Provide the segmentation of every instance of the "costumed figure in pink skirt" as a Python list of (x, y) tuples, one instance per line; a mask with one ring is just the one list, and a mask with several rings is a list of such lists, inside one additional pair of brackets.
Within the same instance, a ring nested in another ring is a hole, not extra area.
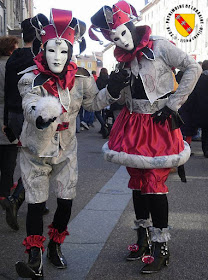
[[(111, 73), (111, 79), (107, 87), (112, 96), (119, 91), (119, 78), (127, 74), (130, 78), (130, 83), (121, 91), (119, 102), (126, 105), (117, 117), (110, 134), (109, 140), (103, 147), (104, 156), (107, 161), (126, 166), (128, 172), (130, 176), (128, 187), (132, 189), (135, 214), (136, 218), (135, 223), (137, 230), (137, 243), (128, 247), (131, 251), (126, 260), (136, 260), (141, 258), (145, 263), (140, 273), (153, 273), (158, 271), (169, 262), (169, 249), (167, 243), (170, 239), (168, 223), (168, 202), (167, 198), (168, 188), (165, 183), (168, 177), (171, 168), (183, 165), (190, 158), (190, 147), (183, 139), (179, 128), (182, 121), (177, 111), (187, 99), (194, 88), (201, 73), (200, 67), (195, 60), (166, 39), (158, 36), (151, 36), (151, 28), (147, 26), (136, 26), (135, 22), (140, 21), (135, 8), (131, 5), (124, 1), (120, 1), (111, 7), (105, 5), (95, 14), (91, 18), (92, 25), (89, 30), (90, 39), (100, 41), (95, 32), (100, 31), (106, 39), (115, 44), (114, 56), (120, 65), (117, 70)], [(172, 71), (173, 67), (183, 71), (184, 75), (175, 93), (171, 94), (174, 88), (174, 82)]]

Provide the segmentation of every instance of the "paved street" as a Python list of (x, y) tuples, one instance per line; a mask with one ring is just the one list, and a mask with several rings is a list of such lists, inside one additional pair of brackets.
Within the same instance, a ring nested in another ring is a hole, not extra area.
[[(54, 280), (58, 279), (67, 280), (98, 280), (134, 280), (138, 279), (153, 280), (208, 280), (208, 274), (208, 206), (208, 159), (203, 157), (201, 149), (201, 142), (193, 142), (192, 147), (194, 154), (186, 165), (187, 183), (182, 183), (176, 173), (169, 175), (168, 184), (170, 192), (168, 196), (169, 200), (171, 233), (172, 239), (169, 243), (171, 256), (169, 267), (154, 275), (140, 275), (139, 273), (142, 263), (138, 261), (132, 262), (126, 262), (127, 246), (136, 241), (136, 232), (132, 229), (134, 217), (131, 195), (131, 191), (127, 189), (128, 175), (125, 168), (104, 161), (101, 150), (102, 145), (106, 142), (98, 132), (99, 126), (96, 121), (95, 127), (77, 134), (78, 142), (79, 179), (77, 189), (77, 196), (73, 203), (72, 216), (68, 228), (70, 233), (62, 247), (68, 262), (68, 268), (64, 270), (58, 270), (49, 263), (44, 253), (44, 271), (46, 280)], [(15, 271), (14, 265), (17, 260), (27, 259), (21, 244), (25, 236), (26, 203), (20, 208), (18, 220), (21, 229), (17, 232), (12, 231), (5, 222), (5, 213), (0, 209), (1, 236), (0, 243), (1, 248), (0, 269), (0, 280), (20, 280)], [(50, 213), (44, 217), (44, 235), (47, 236), (47, 226), (51, 223), (56, 205), (56, 201), (52, 189), (47, 205), (50, 209)], [(19, 167), (17, 166), (15, 178), (19, 177)]]

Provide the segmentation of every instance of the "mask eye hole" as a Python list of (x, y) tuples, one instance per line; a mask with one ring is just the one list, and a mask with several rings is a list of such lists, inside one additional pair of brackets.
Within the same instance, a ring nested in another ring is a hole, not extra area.
[(113, 41), (118, 41), (120, 39), (117, 37), (113, 39), (115, 40)]
[(126, 30), (124, 30), (121, 34), (123, 37), (126, 33)]
[(65, 50), (61, 51), (61, 53), (66, 54), (67, 52), (68, 51)]
[(49, 52), (54, 52), (54, 50), (52, 49), (48, 49)]

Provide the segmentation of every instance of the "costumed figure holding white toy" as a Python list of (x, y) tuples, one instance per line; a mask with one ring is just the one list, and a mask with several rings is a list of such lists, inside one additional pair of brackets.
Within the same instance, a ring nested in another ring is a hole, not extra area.
[[(126, 260), (133, 260), (142, 259), (144, 263), (140, 273), (155, 273), (169, 263), (169, 248), (167, 243), (170, 239), (168, 220), (168, 202), (167, 198), (168, 188), (165, 183), (168, 177), (171, 168), (183, 165), (190, 157), (190, 147), (183, 139), (179, 127), (182, 121), (177, 111), (187, 99), (194, 88), (201, 73), (200, 67), (196, 61), (165, 38), (157, 36), (150, 36), (151, 30), (149, 26), (135, 26), (139, 18), (133, 6), (124, 1), (120, 1), (111, 7), (105, 5), (95, 14), (91, 18), (92, 25), (89, 30), (90, 39), (100, 41), (95, 32), (99, 31), (108, 40), (115, 44), (114, 56), (120, 64), (120, 69), (111, 73), (111, 78), (107, 87), (112, 95), (120, 90), (119, 84), (124, 75), (129, 75), (130, 83), (121, 92), (119, 102), (126, 105), (121, 111), (114, 124), (110, 134), (109, 141), (103, 146), (104, 158), (111, 162), (126, 166), (130, 178), (128, 186), (133, 191), (133, 201), (136, 219), (135, 224), (137, 228), (137, 243), (128, 247), (131, 251)], [(174, 88), (174, 82), (172, 71), (173, 66), (184, 72), (183, 78), (175, 93), (171, 94)]]
[[(47, 256), (51, 263), (58, 268), (67, 268), (67, 262), (61, 251), (61, 245), (68, 234), (67, 226), (71, 213), (72, 202), (76, 194), (76, 187), (78, 174), (77, 167), (76, 117), (81, 106), (88, 111), (98, 111), (118, 100), (119, 95), (112, 97), (106, 87), (99, 91), (92, 75), (84, 68), (78, 68), (76, 64), (70, 61), (72, 56), (74, 42), (79, 40), (81, 52), (85, 47), (85, 42), (83, 37), (86, 27), (84, 23), (73, 17), (71, 11), (52, 9), (50, 21), (41, 13), (36, 16), (30, 21), (36, 29), (37, 37), (44, 47), (34, 59), (36, 65), (29, 68), (22, 72), (23, 76), (20, 80), (18, 85), (22, 100), (22, 105), (24, 112), (24, 122), (20, 139), (22, 146), (20, 156), (21, 173), (25, 191), (25, 198), (28, 205), (28, 209), (26, 225), (27, 235), (23, 242), (29, 255), (28, 262), (20, 261), (16, 262), (16, 269), (19, 276), (23, 278), (43, 279), (43, 267), (42, 254), (44, 250), (43, 221), (43, 210), (49, 194), (49, 186), (53, 188), (57, 197), (57, 208), (48, 233), (50, 240), (47, 247)], [(125, 77), (120, 87), (125, 86), (126, 79)]]

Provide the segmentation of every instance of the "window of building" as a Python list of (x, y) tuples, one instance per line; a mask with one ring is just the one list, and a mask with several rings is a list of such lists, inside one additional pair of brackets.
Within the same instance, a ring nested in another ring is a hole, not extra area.
[(82, 61), (81, 63), (81, 67), (85, 68), (85, 62)]
[(92, 68), (92, 64), (93, 63), (89, 62), (87, 64), (88, 69), (91, 69)]

